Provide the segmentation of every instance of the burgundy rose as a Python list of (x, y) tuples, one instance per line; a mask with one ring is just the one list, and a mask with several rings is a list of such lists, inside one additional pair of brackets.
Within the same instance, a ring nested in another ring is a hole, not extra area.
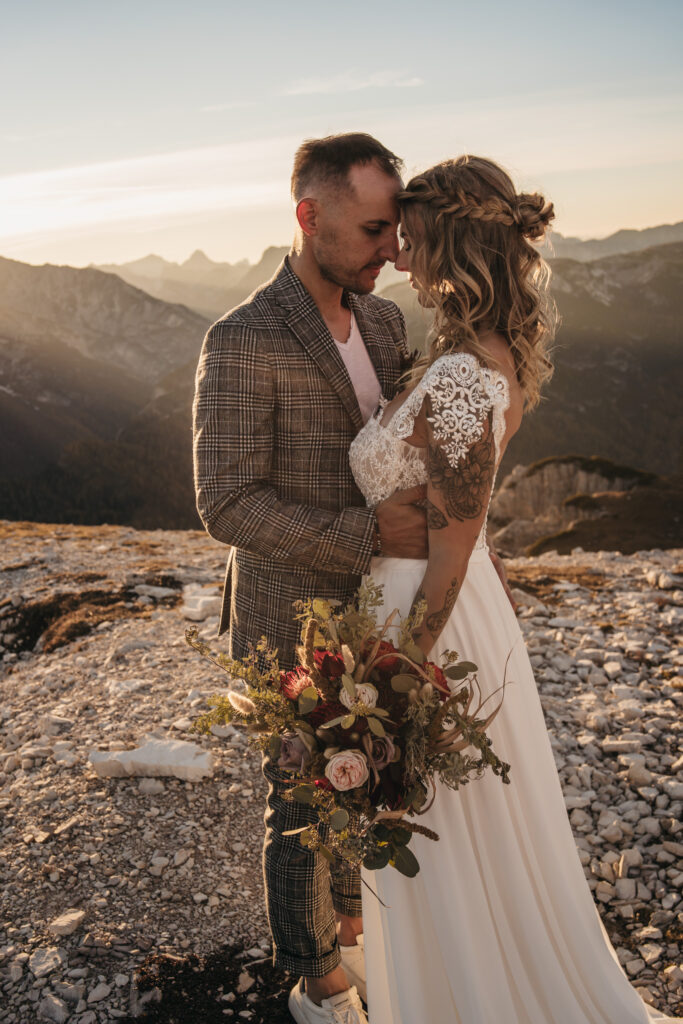
[(347, 714), (347, 709), (337, 700), (320, 702), (308, 716), (308, 721), (313, 728), (316, 729), (334, 719)]
[[(374, 661), (374, 667), (383, 673), (393, 673), (400, 669), (401, 663), (396, 650), (393, 644), (387, 641), (381, 641)], [(365, 652), (366, 657), (371, 653), (372, 647)]]
[(281, 744), (280, 753), (277, 764), (279, 768), (299, 771), (303, 771), (304, 766), (310, 759), (310, 752), (299, 736), (295, 733), (285, 733), (281, 738)]
[(340, 678), (346, 671), (342, 654), (333, 654), (327, 651), (314, 650), (314, 660), (317, 670), (326, 678), (331, 680)]
[(445, 699), (452, 694), (450, 688), (448, 681), (441, 668), (433, 662), (425, 662), (422, 667), (425, 669), (431, 669), (436, 686), (439, 692), (439, 696), (443, 699)]
[(279, 685), (281, 693), (290, 700), (296, 700), (303, 690), (310, 686), (314, 685), (312, 680), (306, 669), (300, 666), (298, 666), (287, 672), (281, 672)]

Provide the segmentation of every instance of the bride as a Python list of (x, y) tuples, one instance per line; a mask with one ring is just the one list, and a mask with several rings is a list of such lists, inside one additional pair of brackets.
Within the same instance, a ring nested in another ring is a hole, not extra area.
[(351, 467), (368, 503), (374, 506), (399, 488), (427, 483), (428, 560), (375, 558), (371, 576), (384, 587), (385, 614), (398, 607), (405, 616), (415, 601), (426, 600), (426, 616), (414, 639), (433, 661), (448, 648), (477, 663), (484, 697), (500, 686), (509, 656), (504, 704), (489, 729), (495, 751), (512, 766), (509, 787), (491, 775), (455, 793), (442, 786), (422, 822), (440, 834), (438, 844), (416, 835), (411, 842), (422, 869), (414, 880), (388, 869), (367, 877), (382, 903), (364, 888), (363, 911), (370, 1024), (639, 1024), (668, 1020), (643, 1002), (622, 971), (599, 917), (579, 861), (530, 664), (513, 611), (486, 548), (486, 515), (497, 469), (507, 445), (551, 372), (547, 349), (553, 333), (553, 313), (547, 297), (547, 272), (532, 242), (540, 239), (553, 216), (553, 207), (537, 194), (518, 194), (502, 168), (483, 158), (462, 157), (436, 166), (412, 179), (400, 195), (403, 245), (396, 267), (408, 272), (421, 304), (435, 308), (434, 340), (428, 357), (413, 368), (406, 389), (370, 419), (351, 446)]

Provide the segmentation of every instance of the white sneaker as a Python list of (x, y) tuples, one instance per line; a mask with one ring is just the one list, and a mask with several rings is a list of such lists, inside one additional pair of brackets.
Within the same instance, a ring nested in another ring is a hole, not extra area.
[(307, 995), (304, 988), (304, 980), (302, 977), (291, 991), (288, 1002), (289, 1011), (297, 1024), (369, 1024), (355, 986), (322, 1001), (322, 1005), (318, 1006)]
[(367, 1003), (367, 994), (365, 960), (364, 953), (364, 937), (361, 933), (357, 938), (357, 944), (350, 946), (339, 945), (342, 957), (342, 965), (350, 984), (355, 986), (363, 1002)]

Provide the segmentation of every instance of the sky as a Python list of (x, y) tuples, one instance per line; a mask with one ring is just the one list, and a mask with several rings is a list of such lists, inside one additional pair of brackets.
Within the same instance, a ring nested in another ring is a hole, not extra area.
[(120, 263), (155, 253), (182, 262), (198, 248), (217, 261), (256, 260), (268, 245), (288, 245), (294, 231), (289, 179), (293, 154), (302, 139), (346, 131), (369, 131), (405, 160), (407, 175), (464, 152), (492, 157), (507, 168), (520, 188), (542, 191), (556, 203), (558, 232), (581, 237), (602, 237), (622, 227), (641, 228), (683, 220), (683, 9), (680, 0), (623, 1), (447, 0), (323, 3), (319, 2), (124, 0), (106, 4), (77, 0), (24, 0), (4, 7), (0, 69), (0, 255), (33, 263)]

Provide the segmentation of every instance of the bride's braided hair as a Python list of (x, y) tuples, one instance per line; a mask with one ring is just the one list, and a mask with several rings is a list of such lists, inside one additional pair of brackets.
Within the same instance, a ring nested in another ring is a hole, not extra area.
[(466, 156), (446, 161), (413, 178), (398, 197), (414, 248), (412, 268), (414, 279), (429, 304), (435, 306), (435, 338), (429, 356), (419, 362), (412, 372), (412, 379), (421, 376), (428, 364), (446, 351), (467, 349), (489, 365), (493, 359), (479, 340), (481, 335), (494, 330), (505, 336), (512, 353), (527, 406), (538, 404), (541, 385), (553, 372), (547, 353), (558, 320), (548, 293), (549, 269), (531, 242), (541, 240), (554, 215), (553, 206), (537, 193), (517, 193), (508, 175), (495, 162), (482, 158)]

